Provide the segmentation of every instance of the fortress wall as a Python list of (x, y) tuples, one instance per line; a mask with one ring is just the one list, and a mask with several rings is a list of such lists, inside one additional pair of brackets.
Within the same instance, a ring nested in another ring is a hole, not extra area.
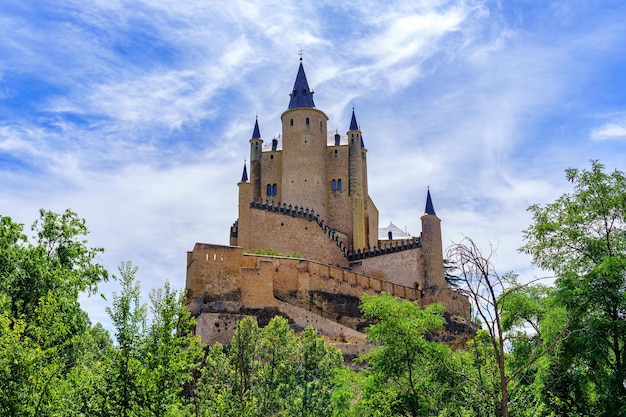
[(243, 270), (242, 283), (242, 289), (241, 287), (242, 296), (241, 300), (244, 307), (249, 308), (256, 308), (277, 307), (277, 301), (274, 297), (273, 286), (273, 281), (275, 269), (272, 259), (266, 259), (260, 258), (257, 263), (258, 267), (252, 268), (247, 268)]
[(383, 280), (411, 288), (415, 288), (415, 282), (423, 283), (422, 269), (420, 266), (421, 248), (416, 248), (405, 250), (367, 258), (359, 259), (352, 268), (356, 272), (369, 275), (374, 276)]
[(330, 264), (338, 265), (347, 267), (347, 261), (342, 251), (329, 238), (315, 222), (303, 218), (286, 216), (284, 214), (249, 208), (250, 225), (254, 227), (250, 234), (248, 249), (253, 252), (259, 249), (272, 249), (280, 253), (292, 253), (295, 249), (303, 258), (312, 259), (323, 259)]
[(202, 311), (211, 308), (212, 304), (219, 303), (219, 307), (228, 310), (236, 309), (241, 300), (242, 274), (242, 248), (210, 244), (196, 243), (192, 252), (187, 253), (187, 268), (186, 283), (189, 311), (196, 315)]
[(242, 314), (201, 313), (196, 319), (196, 335), (200, 336), (203, 344), (211, 344), (218, 342), (224, 345), (229, 345), (232, 339), (233, 333), (239, 321), (249, 316)]
[(449, 288), (445, 288), (433, 294), (424, 296), (424, 305), (434, 303), (441, 302), (443, 305), (447, 313), (455, 316), (459, 316), (467, 322), (471, 322), (470, 309), (470, 305), (468, 297)]

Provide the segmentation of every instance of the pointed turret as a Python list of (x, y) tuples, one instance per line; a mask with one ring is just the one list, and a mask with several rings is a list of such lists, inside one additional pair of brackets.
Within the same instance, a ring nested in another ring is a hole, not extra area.
[(247, 170), (245, 162), (244, 161), (243, 171), (242, 175), (241, 182), (248, 182), (248, 177)]
[(356, 118), (354, 108), (353, 108), (350, 126), (349, 129), (351, 131), (355, 131), (359, 130), (359, 127)]
[(425, 214), (421, 216), (422, 227), (421, 240), (423, 257), (422, 272), (424, 278), (423, 287), (424, 294), (430, 293), (434, 294), (446, 285), (444, 276), (442, 238), (441, 229), (441, 220), (436, 216), (430, 193), (428, 189)]
[(253, 132), (250, 141), (250, 180), (252, 191), (252, 193), (250, 197), (252, 201), (256, 201), (260, 199), (261, 195), (261, 187), (260, 183), (261, 175), (261, 157), (263, 142), (261, 138), (260, 131), (257, 118), (255, 121)]
[(313, 92), (310, 90), (304, 70), (302, 62), (300, 62), (299, 68), (292, 92), (290, 95), (291, 96), (288, 108), (289, 109), (305, 107), (310, 108), (314, 108), (315, 106), (313, 99)]
[(260, 139), (261, 137), (259, 128), (258, 123), (258, 117), (255, 121), (255, 125), (253, 131), (253, 135), (252, 133), (251, 139)]
[(430, 193), (429, 188), (427, 192), (427, 197), (425, 210), (425, 214), (429, 215), (433, 215), (436, 216), (436, 212), (435, 212)]

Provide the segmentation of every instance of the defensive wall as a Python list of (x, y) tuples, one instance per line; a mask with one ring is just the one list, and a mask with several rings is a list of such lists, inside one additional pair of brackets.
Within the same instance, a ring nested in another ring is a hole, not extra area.
[(442, 302), (448, 313), (464, 317), (470, 316), (466, 298), (447, 288), (425, 294), (424, 291), (346, 269), (305, 259), (252, 254), (245, 254), (242, 248), (210, 244), (197, 243), (194, 248), (187, 256), (187, 294), (188, 310), (198, 318), (198, 332), (206, 343), (214, 341), (229, 342), (236, 324), (241, 317), (248, 315), (255, 317), (260, 325), (264, 325), (275, 315), (286, 316), (296, 330), (311, 325), (329, 340), (340, 343), (365, 343), (361, 332), (367, 324), (362, 317), (359, 307), (360, 297), (364, 294), (379, 294), (384, 291), (396, 296), (425, 305), (434, 302)]

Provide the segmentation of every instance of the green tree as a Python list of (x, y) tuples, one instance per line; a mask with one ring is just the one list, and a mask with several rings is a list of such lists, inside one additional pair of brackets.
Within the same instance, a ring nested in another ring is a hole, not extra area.
[(529, 209), (533, 216), (533, 224), (523, 233), (526, 243), (521, 250), (532, 255), (534, 264), (556, 273), (557, 297), (568, 313), (570, 336), (560, 348), (561, 359), (557, 367), (565, 378), (555, 378), (549, 388), (554, 396), (554, 402), (563, 406), (572, 405), (569, 411), (578, 415), (580, 404), (571, 402), (566, 393), (593, 390), (591, 394), (582, 397), (595, 403), (595, 407), (584, 409), (596, 415), (626, 415), (626, 391), (626, 176), (621, 171), (605, 172), (603, 164), (592, 160), (590, 170), (567, 169), (566, 179), (573, 183), (573, 192), (562, 195), (554, 202), (545, 206), (533, 205)]
[[(455, 354), (457, 362), (454, 366), (463, 376), (492, 407), (487, 407), (499, 415), (506, 417), (510, 415), (511, 404), (521, 404), (520, 397), (526, 393), (519, 389), (521, 379), (530, 371), (536, 372), (536, 368), (558, 344), (568, 332), (561, 326), (554, 326), (555, 320), (543, 320), (549, 306), (541, 295), (543, 289), (532, 282), (522, 285), (517, 282), (515, 274), (499, 275), (491, 261), (494, 251), (484, 254), (472, 240), (466, 237), (461, 242), (453, 244), (448, 250), (448, 258), (457, 266), (460, 285), (457, 289), (467, 295), (471, 303), (475, 319), (484, 327), (484, 331), (478, 331), (476, 337), (468, 346), (471, 355), (460, 351)], [(541, 338), (544, 323), (551, 330), (546, 334), (551, 336), (545, 339)], [(534, 330), (534, 334), (528, 333), (527, 326)], [(526, 400), (522, 406), (527, 409), (529, 405)]]
[(389, 415), (412, 416), (438, 415), (450, 388), (449, 383), (455, 378), (444, 364), (450, 352), (445, 344), (428, 340), (427, 335), (441, 329), (445, 322), (443, 315), (443, 308), (440, 304), (426, 306), (423, 310), (414, 303), (394, 297), (384, 292), (381, 296), (364, 295), (362, 299), (362, 308), (364, 316), (375, 321), (367, 330), (367, 339), (377, 345), (366, 354), (360, 356), (358, 360), (368, 364), (371, 368), (368, 375), (364, 380), (363, 397), (360, 402), (367, 404), (364, 411), (368, 415)]
[(97, 284), (108, 277), (106, 270), (95, 261), (101, 250), (89, 248), (84, 238), (88, 233), (85, 223), (69, 210), (62, 214), (40, 210), (40, 220), (34, 223), (35, 238), (32, 244), (23, 232), (23, 225), (15, 223), (10, 217), (0, 216), (0, 415), (27, 416), (66, 415), (80, 412), (81, 404), (73, 394), (73, 382), (78, 378), (90, 384), (83, 365), (96, 347), (91, 341), (91, 330), (88, 318), (78, 303), (79, 293), (95, 291)]
[(193, 333), (195, 322), (185, 309), (183, 292), (172, 291), (168, 282), (163, 288), (151, 291), (150, 296), (151, 319), (149, 321), (147, 306), (141, 300), (139, 283), (135, 277), (137, 270), (129, 261), (120, 265), (118, 281), (121, 287), (120, 294), (114, 293), (112, 307), (106, 307), (114, 326), (116, 344), (110, 353), (105, 365), (107, 369), (104, 379), (104, 391), (100, 394), (102, 415), (111, 416), (182, 416), (187, 405), (183, 392), (201, 356), (199, 340)]
[(223, 417), (256, 416), (293, 416), (332, 415), (334, 403), (330, 400), (334, 389), (335, 373), (343, 366), (343, 359), (341, 353), (318, 336), (313, 328), (308, 327), (298, 336), (290, 329), (288, 321), (281, 316), (273, 317), (267, 326), (260, 329), (252, 317), (244, 317), (236, 327), (229, 347), (225, 348), (217, 343), (210, 347), (205, 358), (200, 377), (194, 389), (191, 412), (194, 416), (211, 415)]

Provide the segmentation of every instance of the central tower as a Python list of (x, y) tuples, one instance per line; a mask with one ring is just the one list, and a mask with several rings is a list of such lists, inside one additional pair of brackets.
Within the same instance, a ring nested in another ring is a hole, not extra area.
[(327, 149), (327, 125), (328, 117), (324, 112), (316, 108), (313, 99), (313, 93), (309, 87), (301, 60), (294, 85), (291, 93), (288, 108), (281, 116), (282, 126), (282, 143), (283, 161), (281, 191), (282, 201), (288, 205), (290, 204), (314, 210), (321, 218), (326, 219), (328, 212), (328, 180), (326, 167)]

